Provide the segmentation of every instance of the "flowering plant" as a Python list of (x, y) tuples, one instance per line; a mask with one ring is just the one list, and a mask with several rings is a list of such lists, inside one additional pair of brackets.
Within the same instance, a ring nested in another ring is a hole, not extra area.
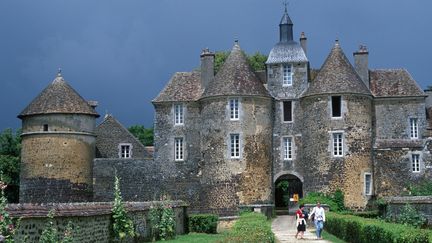
[(7, 186), (1, 179), (0, 182), (0, 188), (1, 192), (0, 199), (0, 241), (3, 242), (9, 243), (14, 241), (13, 237), (16, 231), (16, 226), (20, 222), (16, 221), (14, 225), (14, 220), (10, 217), (8, 212), (6, 211), (7, 199), (6, 199), (4, 191), (7, 187)]

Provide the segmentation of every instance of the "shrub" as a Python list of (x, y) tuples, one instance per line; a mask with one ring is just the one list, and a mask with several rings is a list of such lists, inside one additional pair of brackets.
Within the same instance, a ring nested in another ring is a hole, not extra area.
[(427, 223), (427, 218), (418, 212), (417, 211), (414, 207), (409, 204), (405, 204), (405, 205), (402, 209), (399, 214), (394, 214), (390, 212), (388, 214), (386, 218), (387, 221), (393, 222), (409, 226), (412, 226), (416, 228), (419, 228), (426, 225)]
[(268, 221), (265, 215), (258, 213), (251, 212), (242, 214), (238, 220), (234, 224), (232, 228), (224, 242), (248, 242), (252, 243), (256, 242), (263, 243), (271, 243), (275, 242), (275, 238), (274, 234), (271, 229), (270, 221)]
[(149, 216), (150, 220), (150, 225), (152, 232), (152, 236), (157, 240), (166, 240), (174, 238), (176, 233), (176, 223), (174, 217), (174, 211), (171, 205), (167, 203), (162, 203), (164, 204), (159, 204), (150, 208)]
[(308, 193), (306, 197), (301, 198), (299, 201), (299, 205), (302, 204), (315, 204), (318, 200), (321, 204), (325, 204), (328, 205), (331, 211), (337, 211), (339, 207), (337, 203), (329, 196), (325, 194), (317, 192), (310, 192), (312, 193)]
[(331, 212), (327, 213), (325, 229), (332, 234), (348, 242), (361, 243), (372, 242), (376, 243), (399, 242), (403, 242), (412, 243), (416, 242), (420, 243), (425, 242), (429, 242), (432, 238), (429, 237), (430, 232), (426, 230), (418, 229), (408, 226), (397, 224), (388, 223), (378, 219), (368, 219), (350, 215), (342, 215)]
[(372, 211), (368, 211), (354, 212), (352, 213), (353, 215), (365, 218), (379, 218), (380, 215), (378, 210), (370, 210)]
[(428, 196), (432, 195), (432, 181), (428, 180), (423, 180), (423, 181), (417, 184), (410, 185), (408, 188), (408, 194), (412, 196)]
[(189, 232), (193, 232), (204, 233), (214, 234), (217, 233), (218, 216), (213, 214), (197, 214), (193, 215), (189, 215)]

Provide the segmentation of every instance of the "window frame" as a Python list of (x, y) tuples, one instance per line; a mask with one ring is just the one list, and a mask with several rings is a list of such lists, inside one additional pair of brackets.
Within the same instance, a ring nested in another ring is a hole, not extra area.
[[(344, 135), (343, 131), (332, 131), (331, 134), (332, 157), (344, 157), (345, 148), (344, 147)], [(337, 135), (340, 135), (340, 137), (336, 138)], [(336, 143), (335, 140), (335, 139), (337, 139)]]
[(282, 86), (285, 87), (292, 86), (293, 84), (293, 73), (294, 75), (293, 68), (293, 64), (283, 64), (282, 67)]
[[(282, 102), (282, 122), (285, 123), (292, 123), (294, 119), (293, 115), (294, 107), (293, 103), (295, 103), (291, 100), (285, 100), (283, 101)], [(291, 119), (289, 120), (285, 120), (285, 116), (286, 112), (285, 107), (285, 103), (289, 103), (290, 108), (291, 108), (289, 112), (290, 116)]]
[(410, 163), (411, 161), (411, 172), (414, 173), (420, 173), (421, 171), (421, 158), (420, 154), (416, 153), (412, 153), (411, 156)]
[[(372, 173), (368, 172), (365, 172), (364, 175), (364, 193), (366, 196), (370, 196), (373, 195), (373, 180)], [(369, 188), (367, 186), (367, 179), (368, 175), (370, 177)], [(369, 192), (366, 190), (369, 189)]]
[(174, 125), (179, 126), (184, 125), (184, 104), (182, 103), (175, 103), (174, 106)]
[[(240, 159), (241, 157), (241, 138), (239, 133), (230, 133), (229, 140), (229, 157), (232, 159)], [(237, 140), (236, 138), (237, 136)], [(234, 140), (234, 144), (233, 142)]]
[[(133, 145), (130, 143), (119, 143), (118, 147), (119, 151), (118, 154), (119, 158), (124, 159), (128, 159), (132, 158), (132, 154)], [(123, 150), (123, 148), (128, 148), (127, 150)]]
[(240, 119), (240, 98), (229, 98), (228, 103), (229, 115), (229, 119), (232, 121), (239, 121)]
[(409, 119), (410, 133), (410, 139), (419, 139), (419, 133), (418, 118), (414, 117), (413, 117)]
[(184, 161), (185, 159), (185, 145), (184, 138), (182, 137), (174, 137), (174, 160), (177, 161)]
[(282, 139), (282, 157), (284, 161), (292, 161), (294, 157), (294, 141), (292, 136), (283, 136)]

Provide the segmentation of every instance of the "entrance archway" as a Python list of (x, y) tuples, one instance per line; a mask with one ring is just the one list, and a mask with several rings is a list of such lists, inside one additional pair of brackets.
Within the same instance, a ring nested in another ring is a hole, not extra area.
[(297, 196), (299, 199), (303, 197), (303, 184), (300, 178), (293, 174), (283, 174), (276, 178), (275, 185), (275, 207), (281, 209), (288, 209), (288, 207), (293, 207), (295, 204), (295, 202), (289, 200)]

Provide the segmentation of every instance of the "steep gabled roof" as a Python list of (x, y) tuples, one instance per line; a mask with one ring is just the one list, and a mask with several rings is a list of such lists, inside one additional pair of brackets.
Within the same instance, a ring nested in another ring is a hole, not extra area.
[(66, 82), (60, 74), (58, 75), (51, 84), (46, 87), (22, 112), (18, 115), (19, 119), (25, 116), (41, 114), (63, 113), (80, 114), (88, 114), (99, 118), (99, 114)]
[(126, 128), (116, 119), (111, 115), (107, 114), (102, 122), (96, 128), (95, 132), (97, 136), (96, 141), (97, 157), (108, 158), (118, 158), (119, 147), (118, 149), (119, 143), (127, 143), (132, 144), (132, 158), (136, 158), (151, 157), (151, 156), (147, 151), (142, 143)]
[(153, 101), (154, 102), (159, 102), (182, 101), (194, 101), (198, 100), (201, 96), (203, 89), (201, 86), (201, 81), (200, 72), (176, 72), (173, 76), (169, 82), (165, 87)]
[(253, 71), (247, 61), (245, 56), (237, 42), (236, 42), (230, 54), (222, 67), (216, 75), (213, 81), (209, 83), (202, 97), (233, 95), (270, 96), (262, 83)]
[(415, 81), (411, 76), (407, 70), (403, 69), (383, 69), (379, 70), (370, 70), (370, 84), (371, 90), (374, 96), (379, 97), (389, 97), (396, 96), (394, 97), (413, 96), (427, 96), (420, 88)]
[(371, 95), (369, 90), (363, 82), (345, 55), (338, 42), (337, 41), (313, 82), (311, 82), (309, 88), (303, 96), (307, 96), (316, 94), (337, 93), (354, 93)]

